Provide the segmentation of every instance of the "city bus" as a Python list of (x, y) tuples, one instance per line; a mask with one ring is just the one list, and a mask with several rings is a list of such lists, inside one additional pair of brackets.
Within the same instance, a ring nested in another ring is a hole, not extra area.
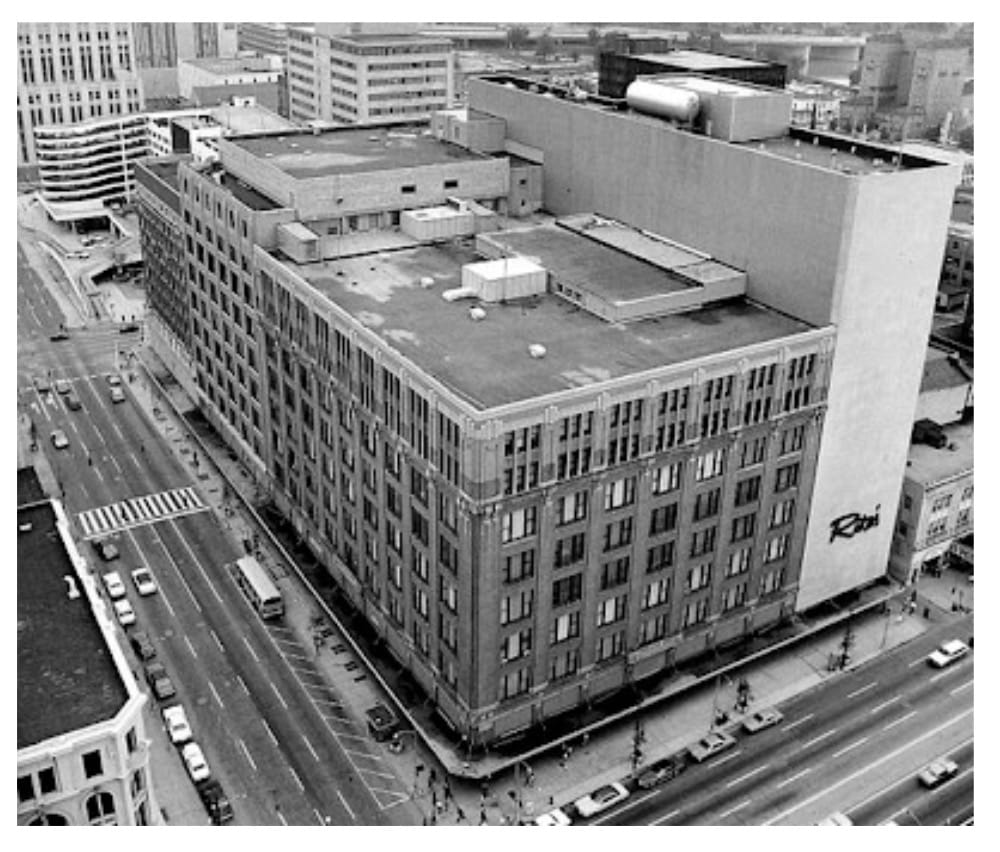
[(234, 577), (240, 588), (263, 619), (279, 617), (284, 613), (283, 599), (280, 592), (262, 565), (253, 556), (244, 556), (235, 562)]

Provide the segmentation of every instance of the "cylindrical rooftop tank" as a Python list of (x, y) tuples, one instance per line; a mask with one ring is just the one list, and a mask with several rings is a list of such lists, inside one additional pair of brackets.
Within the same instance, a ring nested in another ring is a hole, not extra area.
[(638, 111), (678, 121), (689, 122), (694, 119), (700, 109), (700, 99), (696, 92), (649, 81), (637, 80), (629, 85), (626, 94), (628, 106)]

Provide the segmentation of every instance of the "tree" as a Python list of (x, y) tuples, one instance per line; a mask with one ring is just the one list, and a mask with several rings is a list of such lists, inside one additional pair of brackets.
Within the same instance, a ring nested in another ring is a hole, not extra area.
[(851, 624), (848, 624), (840, 644), (840, 668), (842, 669), (846, 667), (850, 661), (850, 653), (856, 641), (856, 637)]
[(593, 49), (599, 47), (601, 40), (601, 34), (599, 29), (595, 27), (591, 27), (588, 31), (587, 36), (587, 42)]
[(529, 27), (518, 25), (507, 28), (507, 47), (517, 50), (523, 48), (529, 40), (530, 34)]
[(547, 32), (541, 34), (538, 38), (536, 43), (535, 56), (544, 59), (556, 52), (556, 46), (554, 39)]
[(958, 143), (959, 147), (971, 153), (973, 152), (974, 136), (974, 127), (971, 125), (958, 132)]

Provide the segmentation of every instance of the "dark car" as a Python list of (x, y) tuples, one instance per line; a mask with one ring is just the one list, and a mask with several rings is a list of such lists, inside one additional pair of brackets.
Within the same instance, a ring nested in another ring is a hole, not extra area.
[(82, 404), (79, 398), (73, 390), (65, 396), (65, 403), (68, 409), (73, 411), (80, 410), (82, 406)]
[(119, 551), (115, 544), (109, 539), (96, 539), (93, 543), (95, 548), (102, 559), (106, 561), (110, 561), (119, 558)]
[(161, 700), (173, 697), (176, 693), (175, 688), (162, 663), (156, 662), (145, 664), (144, 669), (145, 677), (156, 698)]
[(671, 780), (686, 770), (688, 764), (683, 755), (677, 755), (654, 763), (638, 776), (637, 783), (638, 787), (645, 789), (651, 788)]
[(388, 740), (398, 730), (399, 722), (392, 710), (381, 703), (378, 703), (366, 711), (369, 731), (374, 739), (380, 742)]
[(140, 632), (131, 633), (130, 640), (131, 645), (138, 658), (144, 662), (149, 660), (156, 656), (156, 649), (146, 632)]
[(121, 334), (125, 334), (137, 332), (140, 330), (140, 325), (134, 322), (130, 322), (125, 324), (120, 327), (119, 331)]
[(213, 823), (219, 825), (231, 821), (234, 815), (231, 804), (226, 796), (222, 787), (218, 780), (211, 778), (196, 784), (197, 791)]
[(65, 341), (70, 339), (69, 333), (64, 330), (59, 331), (55, 332), (50, 335), (50, 341), (58, 342), (61, 341)]

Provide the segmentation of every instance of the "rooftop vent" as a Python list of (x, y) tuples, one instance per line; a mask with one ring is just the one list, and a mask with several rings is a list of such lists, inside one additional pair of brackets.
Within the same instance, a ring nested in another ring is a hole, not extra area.
[(80, 597), (80, 593), (76, 583), (75, 578), (70, 575), (64, 575), (64, 578), (67, 583), (67, 595), (70, 600), (74, 600)]
[(529, 344), (528, 350), (529, 354), (532, 358), (539, 359), (544, 358), (547, 351), (545, 346), (537, 343)]
[(472, 320), (476, 321), (480, 321), (486, 318), (486, 311), (482, 308), (478, 306), (474, 306), (469, 309), (469, 315)]
[(18, 528), (19, 532), (24, 533), (30, 532), (33, 528), (33, 524), (30, 522), (24, 522), (26, 523), (19, 524)]
[(433, 277), (428, 276), (424, 276), (420, 278), (419, 283), (421, 287), (425, 289), (433, 287), (435, 282)]

